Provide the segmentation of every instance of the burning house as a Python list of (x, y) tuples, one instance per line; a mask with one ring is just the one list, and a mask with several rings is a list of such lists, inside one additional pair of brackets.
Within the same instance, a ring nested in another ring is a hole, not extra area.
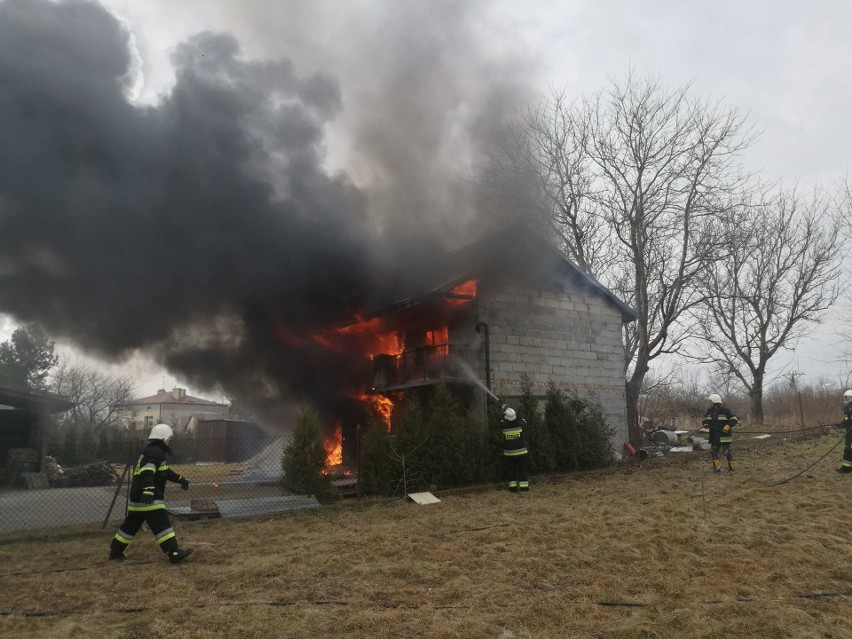
[(371, 362), (360, 399), (373, 404), (391, 429), (393, 407), (408, 393), (417, 392), (440, 382), (447, 384), (471, 406), (485, 413), (488, 391), (513, 404), (521, 394), (521, 376), (528, 375), (535, 394), (543, 398), (551, 380), (564, 389), (573, 389), (600, 402), (614, 430), (614, 444), (627, 440), (623, 365), (622, 324), (635, 320), (635, 311), (564, 257), (560, 251), (525, 225), (519, 223), (447, 255), (416, 288), (338, 332), (371, 336), (367, 357)]
[[(403, 37), (404, 56), (391, 49), (370, 100), (353, 99), (347, 84), (321, 65), (306, 74), (292, 58), (250, 60), (229, 34), (203, 33), (175, 47), (173, 86), (151, 105), (129, 100), (126, 89), (137, 55), (125, 25), (97, 3), (0, 2), (0, 83), (0, 97), (10, 100), (2, 133), (4, 177), (0, 191), (0, 310), (19, 321), (39, 323), (48, 334), (102, 360), (120, 362), (141, 353), (190, 385), (238, 398), (261, 424), (284, 437), (292, 430), (299, 401), (314, 405), (329, 436), (329, 460), (352, 461), (352, 433), (367, 411), (379, 412), (390, 425), (400, 400), (443, 380), (474, 407), (486, 405), (480, 382), (510, 402), (519, 393), (520, 376), (526, 372), (541, 395), (549, 381), (595, 394), (623, 430), (622, 327), (633, 312), (528, 229), (513, 227), (435, 260), (448, 238), (493, 223), (457, 179), (461, 169), (480, 160), (512, 109), (526, 101), (527, 71), (514, 63), (494, 67), (493, 56), (446, 55), (447, 29), (478, 32), (480, 14), (473, 8), (439, 24), (436, 31), (404, 29), (424, 39), (415, 48)], [(340, 170), (329, 171), (329, 132), (344, 128)], [(25, 67), (27, 46), (42, 55)], [(413, 14), (403, 9), (396, 18), (406, 25)]]

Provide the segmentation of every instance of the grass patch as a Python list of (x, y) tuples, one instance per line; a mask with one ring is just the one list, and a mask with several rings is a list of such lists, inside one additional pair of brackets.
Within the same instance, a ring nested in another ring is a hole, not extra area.
[(144, 530), (128, 550), (129, 561), (119, 564), (105, 560), (111, 533), (52, 541), (22, 540), (0, 546), (0, 636), (29, 637), (260, 637), (393, 637), (466, 638), (531, 637), (670, 638), (679, 637), (852, 637), (852, 620), (849, 616), (852, 574), (847, 564), (852, 513), (846, 504), (852, 478), (834, 473), (840, 450), (790, 483), (772, 488), (767, 485), (794, 474), (822, 455), (837, 440), (833, 435), (781, 444), (735, 447), (740, 465), (737, 474), (712, 474), (706, 454), (677, 455), (572, 475), (534, 478), (529, 494), (513, 494), (495, 489), (443, 494), (441, 504), (423, 507), (399, 501), (367, 501), (254, 521), (175, 522), (180, 542), (197, 550), (183, 566), (169, 566)]

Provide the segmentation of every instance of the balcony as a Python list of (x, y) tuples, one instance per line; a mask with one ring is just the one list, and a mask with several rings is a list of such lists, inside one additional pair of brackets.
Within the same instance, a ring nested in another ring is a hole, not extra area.
[(443, 382), (470, 382), (469, 378), (465, 376), (462, 362), (466, 362), (469, 354), (467, 350), (446, 343), (437, 345), (420, 347), (414, 350), (395, 355), (384, 354), (375, 356), (373, 362), (372, 390), (379, 392), (393, 391)]

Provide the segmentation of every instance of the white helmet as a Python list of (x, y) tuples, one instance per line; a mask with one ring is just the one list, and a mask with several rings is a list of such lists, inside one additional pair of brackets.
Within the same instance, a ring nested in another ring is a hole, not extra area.
[(846, 390), (843, 395), (844, 399), (848, 401), (851, 399), (852, 399), (852, 390)]
[(514, 409), (510, 407), (506, 407), (504, 410), (504, 419), (508, 421), (515, 421), (516, 417), (517, 417), (516, 413)]
[(168, 424), (160, 423), (153, 427), (148, 437), (149, 440), (162, 440), (166, 442), (172, 438), (173, 434), (173, 430)]
[(713, 393), (715, 394), (710, 394), (707, 398), (709, 401), (715, 404), (721, 404), (722, 402), (720, 395)]

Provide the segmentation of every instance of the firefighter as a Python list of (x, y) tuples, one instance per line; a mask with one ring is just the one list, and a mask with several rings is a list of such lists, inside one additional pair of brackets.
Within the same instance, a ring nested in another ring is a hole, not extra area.
[(192, 548), (180, 549), (174, 531), (171, 526), (164, 501), (164, 492), (167, 481), (179, 483), (183, 490), (187, 490), (190, 482), (169, 468), (166, 455), (171, 452), (169, 444), (174, 434), (170, 425), (160, 423), (152, 428), (144, 449), (136, 464), (131, 485), (129, 506), (127, 516), (111, 542), (109, 558), (113, 560), (125, 560), (124, 551), (139, 530), (143, 523), (147, 523), (159, 546), (173, 564), (179, 563), (193, 552)]
[(530, 490), (527, 474), (527, 460), (528, 450), (526, 446), (524, 434), (525, 420), (518, 418), (515, 409), (503, 404), (504, 418), (502, 422), (503, 454), (508, 480), (508, 489), (513, 492)]
[(713, 468), (713, 472), (721, 472), (721, 463), (719, 455), (720, 449), (723, 450), (728, 464), (729, 471), (734, 472), (737, 466), (730, 448), (732, 440), (732, 428), (738, 425), (738, 419), (727, 407), (723, 406), (721, 397), (715, 393), (708, 396), (708, 407), (703, 419), (704, 426), (708, 428)]
[(837, 426), (846, 429), (843, 458), (840, 467), (835, 469), (837, 472), (844, 473), (852, 472), (852, 390), (846, 390), (844, 393), (843, 422)]

